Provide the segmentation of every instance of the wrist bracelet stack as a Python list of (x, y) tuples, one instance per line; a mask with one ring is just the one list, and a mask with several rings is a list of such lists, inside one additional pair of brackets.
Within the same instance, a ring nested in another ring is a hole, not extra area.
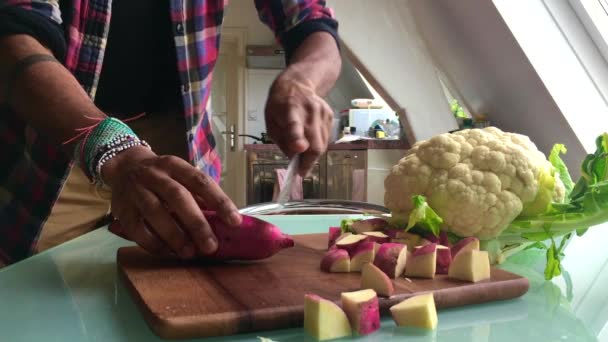
[(101, 174), (101, 170), (104, 164), (122, 152), (137, 146), (142, 146), (150, 148), (149, 144), (142, 140), (123, 122), (115, 118), (108, 117), (102, 120), (97, 124), (93, 126), (82, 141), (76, 146), (74, 160), (79, 163), (87, 176), (93, 184), (103, 186), (104, 184)]

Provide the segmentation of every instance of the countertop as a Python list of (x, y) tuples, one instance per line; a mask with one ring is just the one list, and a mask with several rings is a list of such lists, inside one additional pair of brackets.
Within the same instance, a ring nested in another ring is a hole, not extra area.
[[(386, 139), (374, 139), (372, 140), (362, 140), (354, 142), (344, 143), (333, 143), (328, 145), (328, 150), (357, 150), (380, 149), (409, 149), (410, 145), (407, 141)], [(267, 151), (272, 151), (279, 150), (278, 146), (274, 144), (244, 144), (244, 150), (254, 152)]]
[[(116, 252), (119, 247), (131, 244), (102, 228), (18, 263), (0, 270), (0, 341), (26, 341), (163, 341), (151, 332), (121, 282), (117, 279)], [(527, 294), (518, 299), (443, 310), (439, 310), (439, 326), (434, 333), (422, 334), (395, 327), (390, 318), (383, 318), (381, 331), (365, 337), (339, 340), (342, 341), (484, 341), (608, 341), (608, 250), (605, 246), (608, 230), (595, 227), (582, 237), (577, 237), (566, 247), (564, 264), (565, 276), (544, 282), (542, 271), (544, 254), (533, 251), (525, 251), (513, 257), (500, 267), (528, 277), (531, 287)], [(343, 216), (332, 215), (312, 216), (263, 216), (290, 234), (325, 232), (328, 226), (335, 226)], [(280, 342), (313, 341), (300, 329), (289, 329), (218, 338), (200, 339), (196, 341), (258, 341), (257, 336), (264, 336)]]

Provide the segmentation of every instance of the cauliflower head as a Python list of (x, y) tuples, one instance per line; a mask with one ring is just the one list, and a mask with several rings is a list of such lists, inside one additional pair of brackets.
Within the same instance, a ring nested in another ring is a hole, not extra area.
[(392, 211), (393, 217), (406, 219), (413, 208), (412, 195), (422, 195), (426, 197), (429, 205), (444, 219), (443, 228), (463, 237), (475, 236), (481, 239), (490, 239), (497, 236), (518, 216), (534, 215), (546, 211), (552, 201), (560, 202), (564, 199), (565, 191), (558, 174), (552, 165), (527, 136), (504, 132), (494, 126), (481, 129), (471, 129), (438, 135), (428, 140), (417, 142), (393, 168), (385, 180), (385, 206)]

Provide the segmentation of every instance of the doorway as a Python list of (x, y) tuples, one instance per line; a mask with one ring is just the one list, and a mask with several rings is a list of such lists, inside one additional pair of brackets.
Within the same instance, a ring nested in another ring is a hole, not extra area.
[(216, 148), (222, 162), (222, 170), (220, 182), (220, 186), (239, 208), (244, 207), (246, 202), (246, 163), (242, 140), (237, 136), (243, 133), (243, 114), (245, 110), (245, 61), (246, 33), (245, 29), (227, 27), (222, 29), (222, 34), (219, 54), (214, 71), (211, 96), (209, 102), (209, 111), (212, 115), (212, 131), (216, 141)]

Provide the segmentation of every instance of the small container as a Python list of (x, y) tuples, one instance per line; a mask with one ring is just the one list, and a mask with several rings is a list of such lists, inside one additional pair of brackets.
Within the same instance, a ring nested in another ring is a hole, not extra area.
[(381, 125), (376, 125), (374, 128), (375, 134), (375, 138), (381, 139), (386, 137), (386, 134)]

